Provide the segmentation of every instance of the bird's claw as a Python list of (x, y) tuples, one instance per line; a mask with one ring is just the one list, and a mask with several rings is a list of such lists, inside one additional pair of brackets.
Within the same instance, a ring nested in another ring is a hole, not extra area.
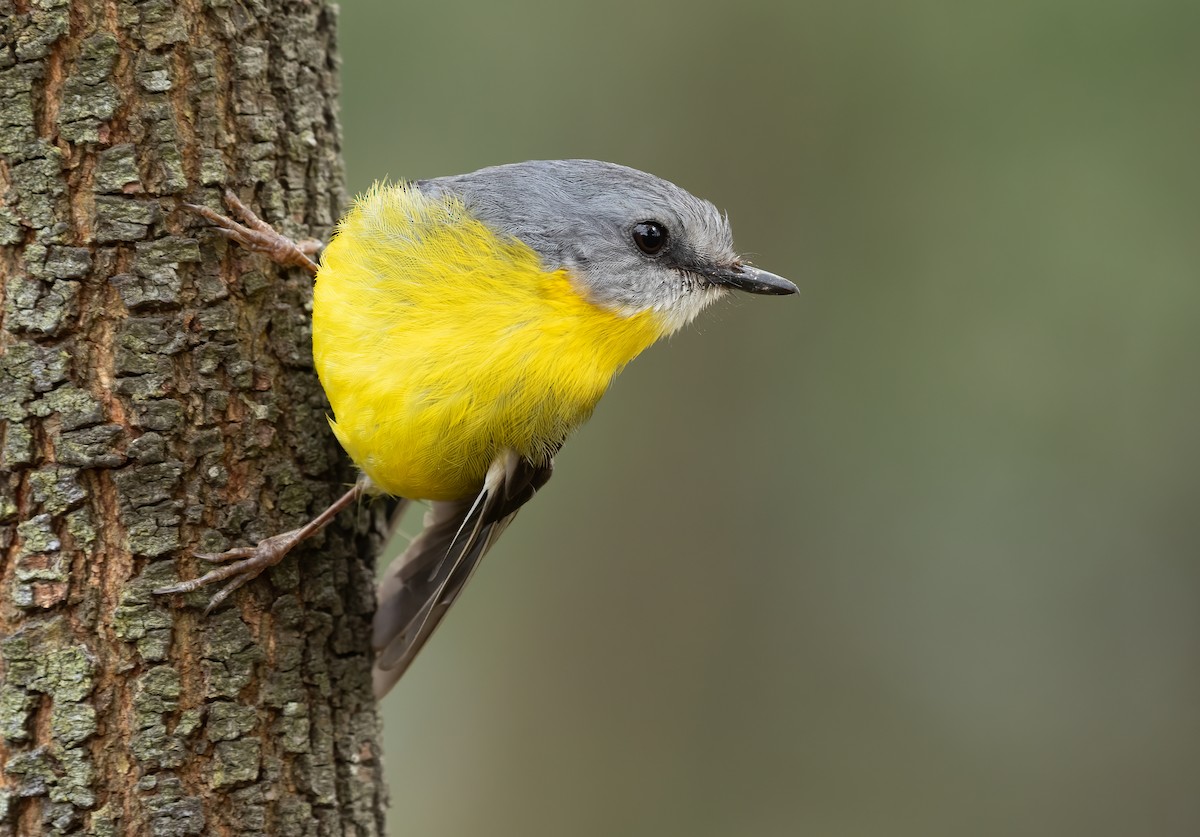
[(230, 190), (224, 192), (225, 202), (241, 221), (220, 214), (202, 205), (187, 203), (181, 204), (184, 208), (202, 217), (215, 226), (216, 231), (252, 251), (264, 254), (276, 263), (286, 267), (300, 266), (315, 274), (319, 267), (310, 257), (322, 249), (322, 242), (312, 239), (296, 242), (278, 232), (269, 224), (263, 221)]
[(206, 616), (230, 596), (237, 589), (280, 561), (302, 538), (298, 529), (266, 538), (253, 547), (237, 547), (221, 553), (210, 553), (196, 554), (195, 557), (210, 563), (224, 564), (197, 578), (155, 589), (154, 594), (190, 593), (217, 582), (229, 580), (210, 600), (204, 611)]
[(194, 557), (208, 563), (227, 563), (235, 560), (252, 558), (256, 553), (258, 547), (239, 547), (220, 553), (195, 553)]

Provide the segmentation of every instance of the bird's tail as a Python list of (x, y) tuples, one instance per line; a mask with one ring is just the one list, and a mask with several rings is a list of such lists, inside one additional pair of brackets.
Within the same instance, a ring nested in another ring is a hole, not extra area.
[(478, 496), (462, 500), (433, 502), (425, 517), (424, 528), (389, 568), (377, 591), (378, 605), (373, 626), (373, 644), (376, 651), (374, 686), (377, 698), (387, 693), (406, 671), (488, 551), (515, 516), (519, 508), (549, 479), (553, 464), (537, 465), (508, 450), (493, 460)]

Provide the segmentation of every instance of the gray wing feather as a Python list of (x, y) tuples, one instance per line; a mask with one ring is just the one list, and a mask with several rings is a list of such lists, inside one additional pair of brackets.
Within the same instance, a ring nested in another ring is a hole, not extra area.
[(552, 461), (540, 466), (506, 450), (492, 463), (479, 494), (474, 498), (432, 503), (421, 532), (389, 568), (377, 591), (378, 605), (373, 627), (373, 644), (376, 650), (374, 678), (376, 697), (383, 697), (400, 679), (468, 581), (481, 560), (519, 510), (548, 479), (552, 470)]

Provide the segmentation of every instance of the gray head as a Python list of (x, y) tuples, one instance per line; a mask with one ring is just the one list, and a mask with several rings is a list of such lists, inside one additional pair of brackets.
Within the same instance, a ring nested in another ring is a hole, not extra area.
[(730, 287), (762, 294), (789, 294), (797, 291), (793, 283), (745, 264), (734, 251), (728, 220), (712, 205), (669, 182), (629, 167), (591, 160), (529, 161), (483, 169), (469, 174), (417, 182), (418, 189), (429, 195), (459, 195), (470, 212), (500, 234), (516, 237), (537, 252), (547, 270), (567, 269), (591, 301), (629, 314), (655, 308), (676, 328), (682, 326)]

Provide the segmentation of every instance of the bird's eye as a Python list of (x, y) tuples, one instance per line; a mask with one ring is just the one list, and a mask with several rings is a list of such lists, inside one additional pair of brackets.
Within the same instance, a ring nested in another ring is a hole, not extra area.
[(655, 221), (645, 221), (635, 225), (632, 231), (633, 240), (640, 250), (647, 255), (656, 255), (664, 249), (668, 240), (668, 234), (665, 227)]

